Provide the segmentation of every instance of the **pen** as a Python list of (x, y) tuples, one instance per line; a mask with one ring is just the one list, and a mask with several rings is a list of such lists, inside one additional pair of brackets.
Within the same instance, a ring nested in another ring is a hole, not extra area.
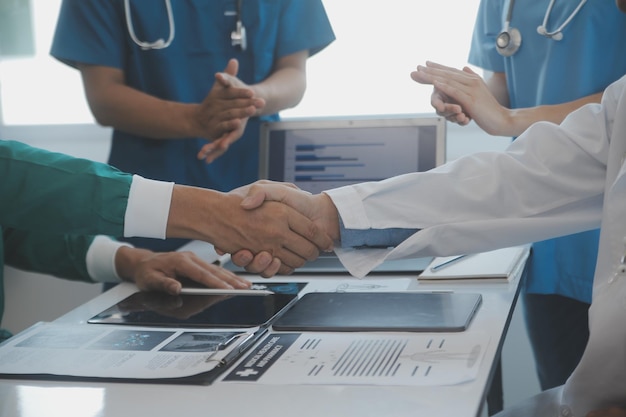
[(465, 255), (460, 255), (447, 260), (443, 262), (433, 266), (429, 269), (433, 272), (435, 272), (451, 265), (461, 260), (467, 256), (467, 255), (463, 254)]
[(222, 289), (200, 288), (182, 288), (179, 295), (270, 295), (275, 293), (269, 290), (239, 289)]

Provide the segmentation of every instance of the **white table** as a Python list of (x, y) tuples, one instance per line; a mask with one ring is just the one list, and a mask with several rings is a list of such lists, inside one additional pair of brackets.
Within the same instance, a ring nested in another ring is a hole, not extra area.
[[(217, 384), (206, 386), (116, 383), (100, 383), (12, 380), (0, 380), (0, 417), (74, 417), (142, 416), (157, 417), (188, 416), (221, 416), (278, 417), (283, 416), (314, 417), (405, 417), (410, 415), (436, 417), (475, 417), (480, 415), (492, 376), (498, 363), (502, 346), (515, 305), (522, 273), (520, 269), (510, 283), (444, 284), (421, 284), (411, 275), (410, 290), (446, 290), (480, 292), (484, 300), (467, 331), (488, 334), (490, 338), (476, 379), (470, 382), (453, 386), (404, 387), (400, 386), (356, 386)], [(55, 320), (60, 323), (83, 323), (88, 319), (136, 290), (131, 284), (122, 284)], [(301, 276), (293, 275), (280, 281), (345, 280), (347, 276)], [(366, 280), (380, 280), (386, 277), (377, 275)], [(389, 278), (403, 278), (400, 274)]]

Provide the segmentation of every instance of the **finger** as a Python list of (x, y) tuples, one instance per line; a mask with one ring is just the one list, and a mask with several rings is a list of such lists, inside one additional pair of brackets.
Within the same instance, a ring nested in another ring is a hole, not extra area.
[(294, 271), (294, 269), (287, 266), (283, 264), (281, 264), (281, 266), (277, 272), (277, 274), (284, 275), (289, 275), (293, 273)]
[(243, 289), (248, 288), (252, 285), (249, 281), (220, 266), (208, 263), (202, 260), (193, 254), (189, 257), (189, 261), (178, 268), (176, 272), (178, 277), (185, 277), (194, 281), (207, 287), (214, 288), (232, 289), (234, 288)]
[(432, 77), (427, 73), (425, 68), (420, 66), (418, 66), (417, 71), (413, 71), (410, 75), (413, 80), (421, 84), (432, 84)]
[(238, 72), (239, 64), (238, 60), (234, 58), (231, 58), (228, 62), (226, 67), (223, 71), (228, 74), (233, 76), (237, 76)]
[(436, 81), (434, 82), (434, 86), (445, 95), (449, 97), (453, 101), (457, 103), (464, 103), (471, 99), (470, 95), (466, 93), (464, 89), (465, 85), (454, 80), (447, 80), (446, 82)]
[(205, 159), (205, 163), (210, 164), (225, 153), (227, 152), (228, 148), (228, 146), (224, 147), (226, 148), (220, 146), (219, 148), (214, 149), (207, 155)]
[(230, 144), (229, 140), (232, 135), (223, 137), (208, 144), (203, 146), (201, 150), (197, 155), (198, 159), (204, 159), (206, 163), (211, 163), (220, 156), (224, 154), (228, 149)]
[(203, 119), (217, 125), (216, 130), (223, 132), (235, 130), (241, 127), (245, 120), (255, 115), (258, 109), (253, 103), (253, 101), (244, 100), (243, 105), (238, 105), (228, 100), (224, 100), (221, 104), (219, 111), (216, 111), (215, 109), (208, 106), (204, 109)]
[[(307, 261), (311, 251), (314, 251), (319, 254), (316, 247), (309, 242), (303, 239), (299, 242), (296, 243), (294, 239), (290, 237), (288, 246), (282, 247), (275, 251), (274, 256), (280, 259), (282, 266), (288, 267), (294, 269), (302, 267)], [(317, 258), (316, 254), (313, 258)]]
[(263, 251), (254, 256), (250, 256), (250, 260), (244, 266), (238, 258), (236, 264), (245, 268), (247, 272), (256, 273), (260, 273), (266, 269), (270, 266), (273, 260), (272, 256), (269, 252)]
[[(238, 251), (231, 255), (231, 262), (237, 266), (245, 268), (254, 260), (254, 256), (251, 251), (243, 249)], [(219, 251), (218, 252), (219, 255)]]
[(208, 264), (204, 263), (203, 265), (198, 265), (198, 272), (188, 278), (209, 288), (238, 289), (243, 289), (250, 288), (251, 282), (237, 275), (227, 269), (217, 265)]
[[(301, 237), (306, 244), (302, 244), (302, 249), (306, 252), (297, 251), (295, 252), (303, 256), (309, 261), (315, 260), (319, 255), (319, 250), (326, 251), (332, 250), (334, 243), (330, 237), (325, 232), (321, 230), (307, 217), (297, 212), (292, 216), (288, 216), (288, 223), (290, 228)], [(311, 244), (314, 246), (315, 250), (311, 250)]]
[(299, 190), (299, 188), (293, 184), (289, 183), (265, 182), (258, 181), (250, 187), (246, 196), (240, 205), (245, 209), (249, 210), (260, 207), (264, 201), (273, 201), (282, 202), (288, 205), (293, 206), (288, 201), (288, 196), (289, 190)]
[(436, 63), (432, 61), (427, 61), (425, 62), (426, 68), (433, 69), (441, 71), (450, 72), (461, 72), (456, 68)]
[(478, 74), (469, 67), (465, 66), (463, 69), (463, 71), (472, 75), (479, 76), (479, 74)]
[[(278, 273), (281, 273), (280, 268), (281, 270), (282, 264), (279, 258), (273, 258), (269, 266), (259, 274), (265, 278), (270, 278)], [(291, 268), (285, 267), (286, 271), (292, 270)], [(286, 272), (283, 274), (287, 274), (291, 272)]]
[(143, 291), (155, 291), (164, 292), (172, 295), (176, 295), (179, 293), (182, 286), (180, 282), (175, 279), (164, 274), (162, 271), (152, 270), (150, 272), (146, 273), (141, 281), (136, 283), (139, 289)]

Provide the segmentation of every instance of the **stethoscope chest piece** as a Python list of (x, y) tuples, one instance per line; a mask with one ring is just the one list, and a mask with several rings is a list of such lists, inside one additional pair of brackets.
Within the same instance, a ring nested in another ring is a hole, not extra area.
[(496, 47), (499, 54), (506, 57), (511, 56), (517, 52), (521, 45), (522, 40), (521, 35), (518, 29), (514, 28), (506, 28), (497, 35), (496, 41)]

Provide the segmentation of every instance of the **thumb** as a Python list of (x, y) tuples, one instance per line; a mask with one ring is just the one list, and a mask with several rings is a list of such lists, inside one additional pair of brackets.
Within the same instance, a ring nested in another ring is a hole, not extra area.
[(261, 206), (266, 199), (267, 195), (262, 189), (251, 187), (250, 191), (242, 201), (241, 204), (242, 208), (249, 210), (255, 209)]
[(474, 75), (479, 75), (469, 67), (467, 66), (466, 65), (463, 69), (464, 72)]
[(226, 73), (233, 76), (237, 76), (239, 63), (237, 59), (231, 58), (233, 59), (230, 59), (224, 71)]

